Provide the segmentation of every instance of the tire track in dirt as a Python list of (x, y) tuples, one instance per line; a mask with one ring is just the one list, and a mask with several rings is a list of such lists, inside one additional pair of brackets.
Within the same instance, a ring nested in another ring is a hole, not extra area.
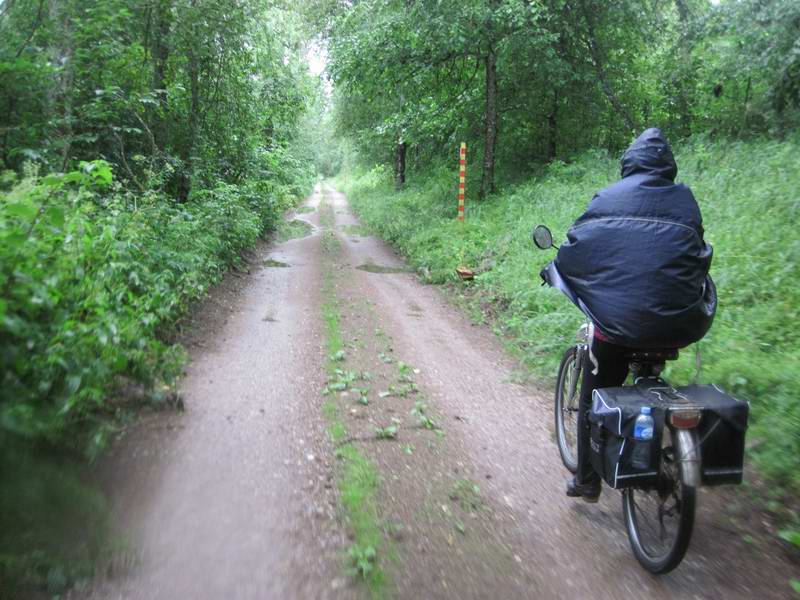
[[(370, 236), (356, 235), (359, 221), (350, 213), (344, 196), (327, 187), (325, 200), (335, 208), (337, 228), (342, 232), (344, 269), (371, 264), (370, 270), (353, 270), (350, 286), (354, 293), (372, 306), (378, 326), (392, 338), (395, 355), (409, 360), (421, 372), (416, 380), (446, 432), (449, 453), (454, 451), (461, 468), (480, 484), (484, 501), (491, 507), (492, 539), (515, 559), (515, 568), (501, 582), (464, 579), (470, 597), (576, 598), (580, 597), (717, 598), (786, 598), (790, 593), (787, 583), (793, 568), (776, 544), (764, 539), (745, 541), (736, 528), (728, 528), (726, 511), (713, 511), (737, 496), (736, 488), (701, 492), (694, 539), (683, 564), (673, 573), (656, 579), (642, 570), (632, 556), (622, 521), (620, 495), (605, 487), (600, 504), (591, 506), (564, 496), (567, 473), (561, 464), (552, 434), (552, 401), (549, 392), (511, 382), (518, 365), (507, 356), (496, 337), (485, 328), (475, 327), (434, 288), (420, 283), (412, 274), (402, 273), (404, 264), (385, 244)], [(462, 597), (463, 593), (430, 586), (425, 597)], [(440, 576), (455, 581), (465, 572), (454, 563)], [(423, 569), (406, 564), (407, 573), (398, 573), (398, 589), (404, 590), (402, 579)], [(392, 460), (384, 467), (390, 474), (399, 467)], [(421, 560), (408, 551), (404, 560)], [(394, 493), (403, 494), (403, 484)], [(416, 476), (427, 477), (423, 469)]]

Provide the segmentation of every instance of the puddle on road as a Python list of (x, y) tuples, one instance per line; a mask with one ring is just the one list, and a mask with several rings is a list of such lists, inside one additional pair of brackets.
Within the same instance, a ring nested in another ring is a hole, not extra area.
[(264, 267), (275, 268), (287, 268), (291, 266), (287, 263), (282, 262), (274, 259), (266, 259), (263, 263)]
[(391, 274), (402, 273), (407, 273), (411, 272), (411, 269), (404, 267), (392, 267), (372, 264), (372, 263), (360, 265), (354, 268), (371, 273)]
[(294, 219), (289, 221), (281, 221), (276, 228), (275, 239), (278, 243), (283, 243), (293, 239), (309, 236), (313, 233), (314, 227), (309, 223), (298, 219)]

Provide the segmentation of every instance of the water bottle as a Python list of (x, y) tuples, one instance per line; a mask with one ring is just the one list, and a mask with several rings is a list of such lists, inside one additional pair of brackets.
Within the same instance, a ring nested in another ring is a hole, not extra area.
[(645, 406), (641, 408), (641, 412), (637, 417), (634, 426), (634, 435), (635, 443), (631, 463), (634, 468), (640, 470), (648, 469), (650, 465), (650, 449), (654, 431), (654, 421), (651, 415), (651, 407)]

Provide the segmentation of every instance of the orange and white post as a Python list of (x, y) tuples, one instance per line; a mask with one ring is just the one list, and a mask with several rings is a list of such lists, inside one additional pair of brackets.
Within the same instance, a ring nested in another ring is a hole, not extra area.
[(465, 183), (466, 161), (466, 143), (462, 142), (460, 146), (459, 175), (458, 198), (458, 221), (464, 221), (465, 199)]

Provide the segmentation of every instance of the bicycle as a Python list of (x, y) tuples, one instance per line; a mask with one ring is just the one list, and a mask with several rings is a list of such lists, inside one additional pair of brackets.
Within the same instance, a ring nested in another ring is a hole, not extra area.
[[(676, 568), (682, 561), (690, 544), (695, 517), (698, 489), (702, 485), (741, 483), (745, 428), (750, 406), (729, 396), (715, 386), (688, 386), (676, 389), (659, 377), (668, 361), (678, 359), (678, 349), (642, 348), (627, 353), (634, 385), (595, 390), (593, 394), (592, 423), (592, 464), (608, 485), (622, 492), (623, 517), (633, 553), (640, 564), (652, 574), (664, 574)], [(578, 402), (586, 354), (591, 340), (592, 327), (588, 320), (578, 331), (575, 343), (564, 352), (558, 371), (554, 408), (556, 441), (563, 464), (573, 475), (577, 470)], [(624, 462), (631, 452), (623, 421), (625, 410), (629, 418), (642, 405), (652, 406), (657, 416), (651, 461), (654, 470), (637, 472)], [(578, 305), (574, 296), (560, 277), (553, 262), (541, 273), (547, 284), (560, 290)], [(533, 238), (537, 248), (546, 249), (554, 247), (550, 230), (540, 225), (534, 231)], [(611, 452), (601, 436), (613, 437)], [(705, 463), (702, 450), (704, 446), (709, 451)], [(615, 422), (618, 412), (619, 426)]]

